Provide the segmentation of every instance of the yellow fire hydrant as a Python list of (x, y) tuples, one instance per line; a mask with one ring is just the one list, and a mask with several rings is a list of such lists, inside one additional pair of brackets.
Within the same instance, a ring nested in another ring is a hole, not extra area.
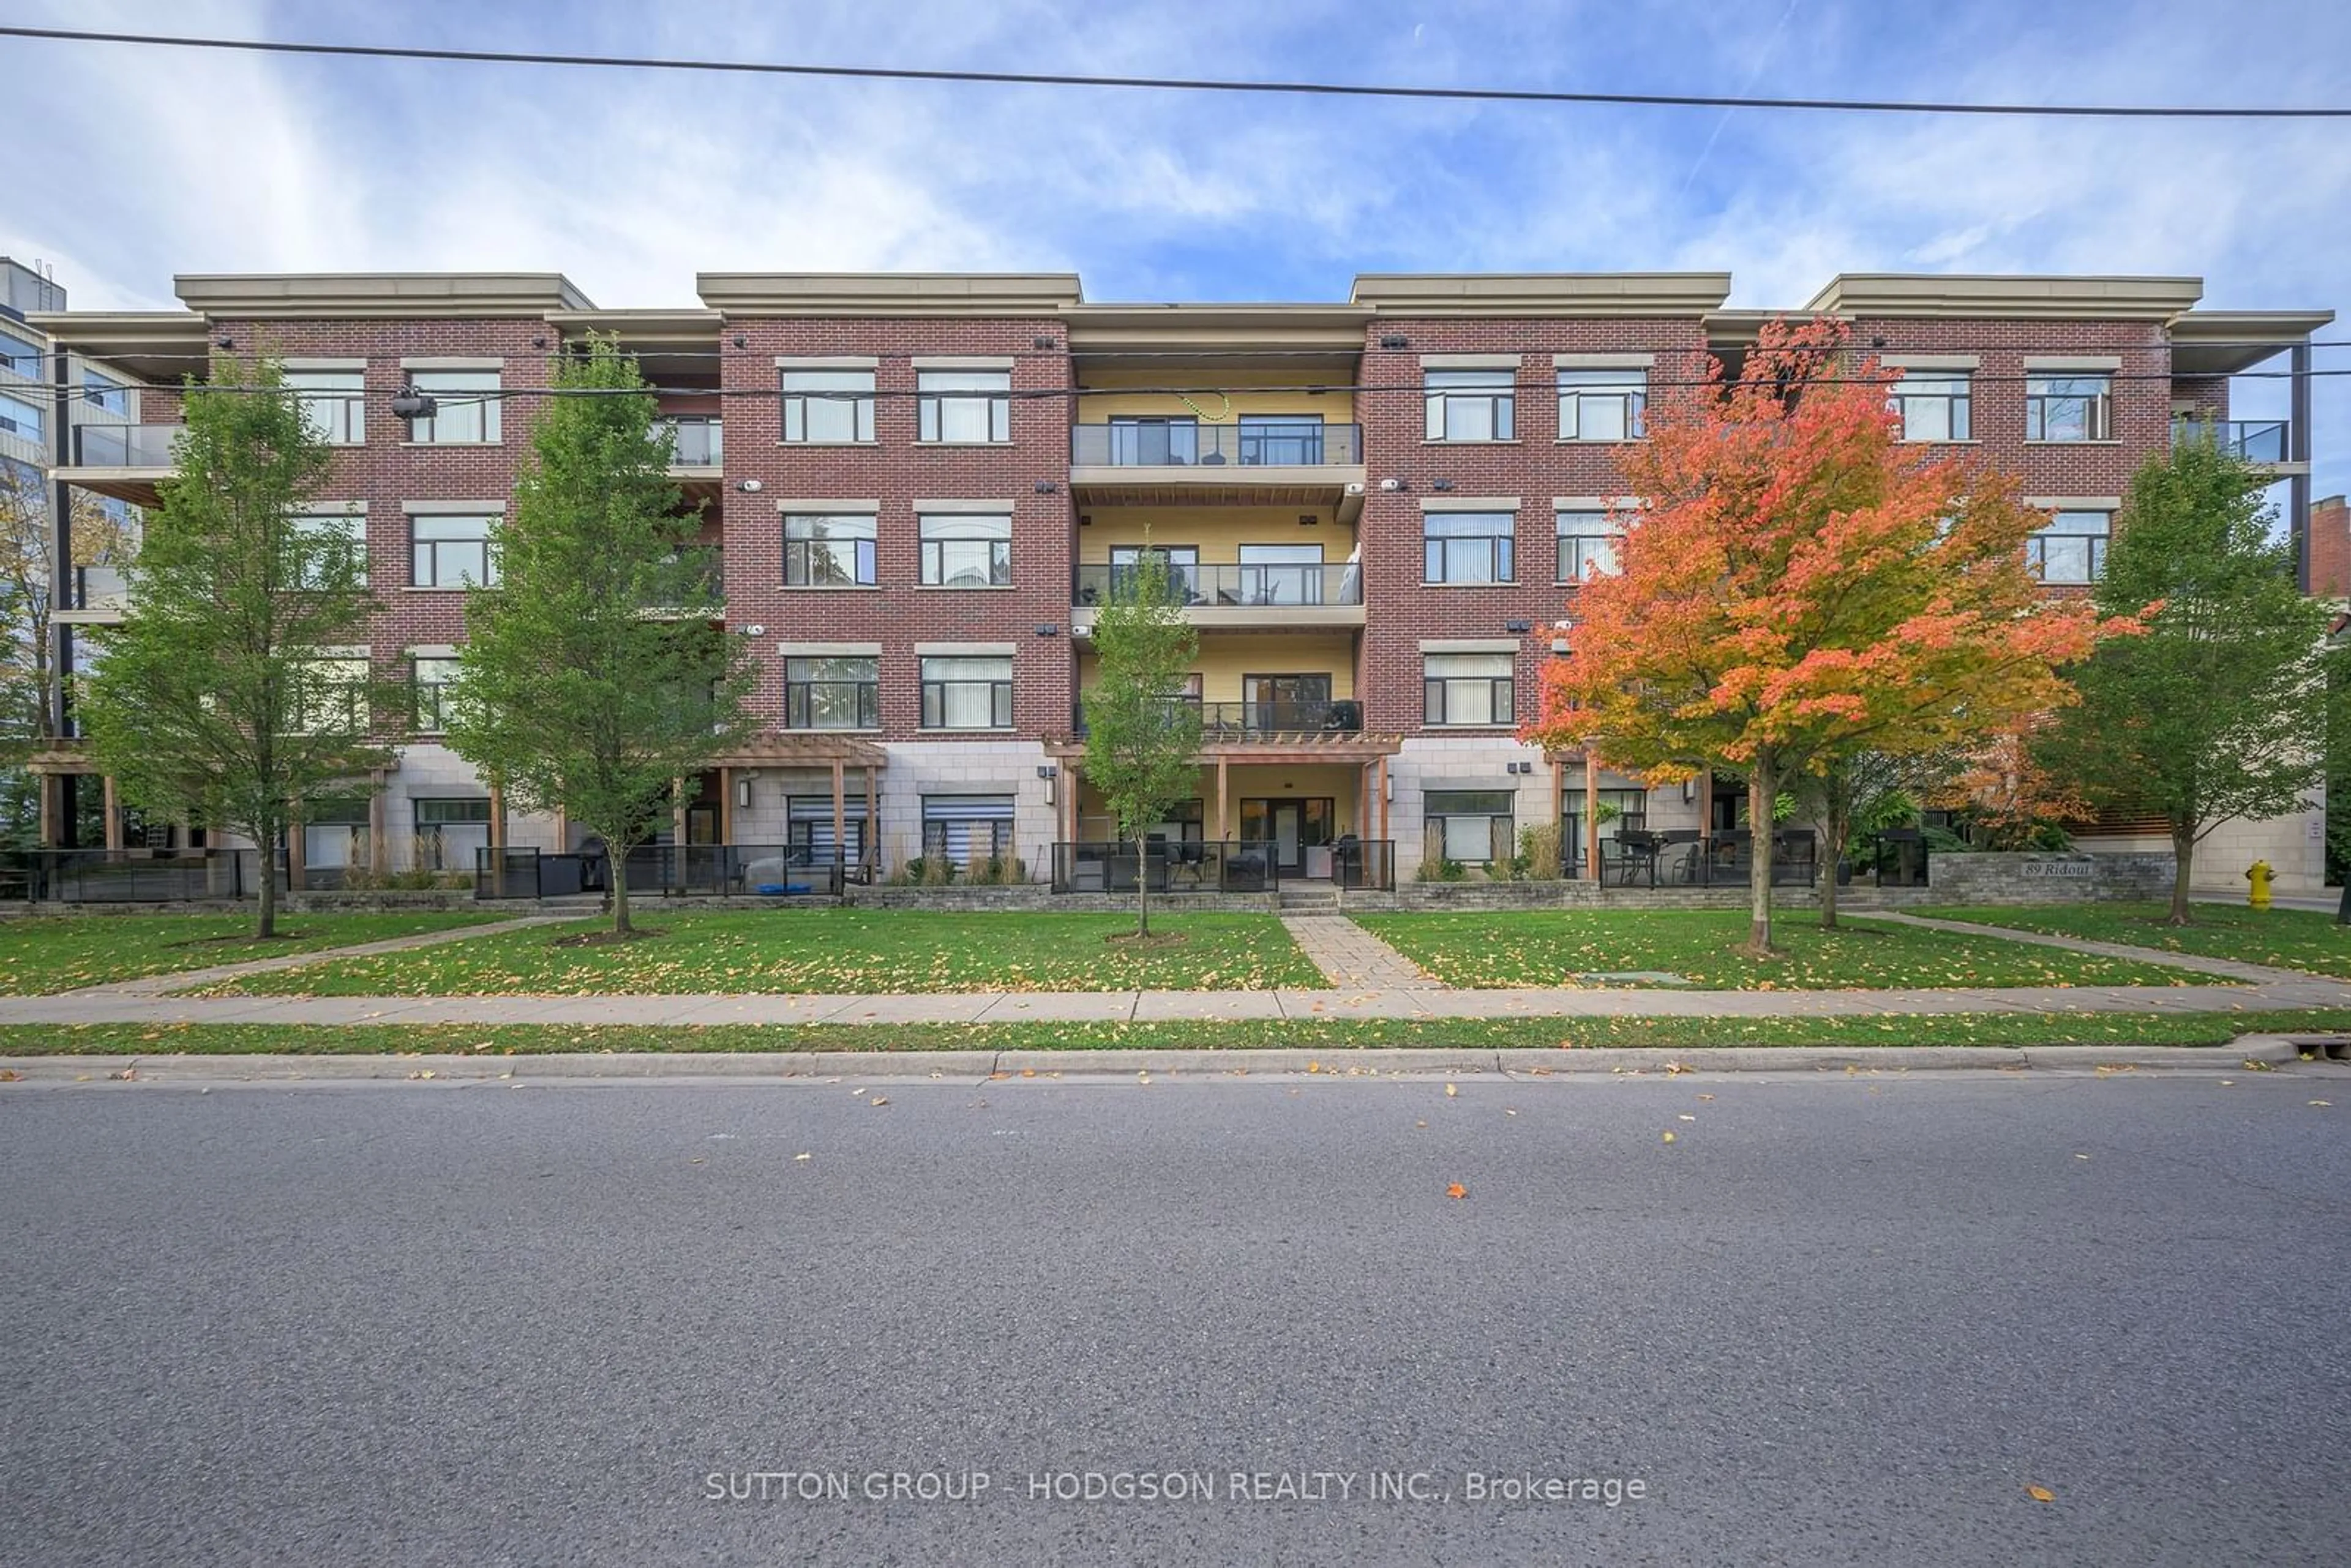
[(2272, 883), (2274, 870), (2264, 861), (2257, 860), (2244, 873), (2249, 882), (2249, 905), (2255, 909), (2269, 909), (2272, 904)]

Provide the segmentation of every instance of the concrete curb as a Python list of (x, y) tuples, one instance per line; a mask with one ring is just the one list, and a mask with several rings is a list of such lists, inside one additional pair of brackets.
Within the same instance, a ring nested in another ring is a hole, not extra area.
[(2225, 1071), (2256, 1061), (2273, 1067), (2298, 1061), (2302, 1046), (2285, 1036), (2251, 1035), (2220, 1047), (1752, 1047), (1543, 1050), (1348, 1049), (1311, 1050), (825, 1052), (553, 1053), (536, 1055), (226, 1055), (0, 1057), (0, 1068), (28, 1082), (112, 1082), (131, 1069), (134, 1082), (281, 1083), (414, 1080), (450, 1082), (686, 1080), (801, 1082), (856, 1077), (927, 1078), (982, 1082), (999, 1073), (1011, 1079), (1254, 1075), (1350, 1077), (1426, 1074), (1504, 1077), (1750, 1072), (2014, 1071), (2075, 1071), (2103, 1068)]

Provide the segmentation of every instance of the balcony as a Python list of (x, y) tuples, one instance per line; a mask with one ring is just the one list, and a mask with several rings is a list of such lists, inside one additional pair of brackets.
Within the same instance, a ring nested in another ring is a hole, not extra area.
[(174, 465), (172, 445), (183, 426), (178, 423), (160, 424), (82, 423), (73, 429), (73, 466), (59, 471), (58, 476), (92, 492), (142, 505), (156, 504), (158, 481), (170, 476)]
[(69, 580), (68, 601), (55, 612), (52, 619), (61, 624), (113, 624), (120, 622), (127, 597), (127, 581), (120, 568), (106, 566), (77, 566)]
[[(646, 619), (676, 621), (700, 619), (716, 621), (724, 618), (724, 558), (717, 548), (699, 547), (689, 561), (671, 563), (671, 569), (684, 573), (674, 584), (674, 591), (665, 589), (647, 594), (640, 613)], [(716, 601), (717, 608), (690, 611), (674, 602), (661, 602), (680, 599), (689, 592)]]
[[(1356, 564), (1201, 563), (1176, 561), (1169, 566), (1170, 602), (1184, 608), (1186, 622), (1199, 627), (1285, 629), (1364, 625), (1360, 569)], [(1073, 576), (1073, 623), (1081, 633), (1092, 622), (1093, 611), (1110, 600), (1131, 570), (1129, 567), (1095, 564), (1076, 567)]]
[(2223, 421), (2174, 419), (2171, 436), (2175, 446), (2193, 441), (2208, 442), (2247, 463), (2277, 467), (2290, 463), (2289, 422), (2282, 420), (2262, 421)]
[[(1312, 737), (1353, 737), (1362, 732), (1362, 704), (1354, 700), (1281, 702), (1200, 702), (1188, 699), (1175, 699), (1200, 714), (1202, 747), (1244, 744), (1288, 744)], [(1089, 733), (1081, 701), (1073, 713), (1073, 733), (1081, 738)]]
[(1201, 424), (1180, 421), (1082, 423), (1071, 426), (1071, 486), (1082, 497), (1149, 503), (1247, 505), (1333, 504), (1352, 499), (1359, 507), (1364, 476), (1361, 427), (1302, 418), (1293, 421), (1270, 420), (1242, 424)]
[(679, 416), (660, 421), (674, 434), (674, 453), (672, 470), (717, 469), (723, 466), (723, 420), (714, 416)]

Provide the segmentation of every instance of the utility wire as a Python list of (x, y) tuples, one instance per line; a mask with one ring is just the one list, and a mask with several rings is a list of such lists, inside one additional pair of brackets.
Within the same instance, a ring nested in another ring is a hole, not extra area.
[(1165, 78), (560, 54), (156, 35), (0, 26), (0, 36), (41, 40), (336, 57), (777, 76), (825, 78), (1502, 103), (2064, 118), (2283, 120), (2351, 119), (2351, 106), (2038, 104), (1764, 97), (1686, 93), (1608, 92), (1488, 88), (1461, 88), (1253, 79)]

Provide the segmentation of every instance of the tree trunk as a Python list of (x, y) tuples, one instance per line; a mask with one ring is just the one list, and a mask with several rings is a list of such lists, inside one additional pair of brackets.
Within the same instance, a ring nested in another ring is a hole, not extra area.
[(1825, 870), (1825, 878), (1820, 884), (1819, 925), (1823, 930), (1838, 929), (1837, 906), (1839, 872), (1851, 827), (1850, 814), (1832, 804), (1823, 823), (1825, 852), (1815, 864), (1815, 875)]
[(1760, 958), (1776, 956), (1771, 943), (1771, 829), (1776, 781), (1769, 753), (1759, 749), (1751, 765), (1749, 777), (1750, 856), (1750, 928), (1749, 940), (1742, 949), (1748, 956)]
[(265, 940), (276, 937), (277, 896), (276, 890), (277, 846), (274, 832), (266, 829), (256, 837), (259, 880), (256, 940)]
[(632, 933), (629, 907), (625, 852), (615, 852), (611, 841), (607, 839), (608, 878), (613, 917), (613, 935), (625, 937)]
[(2168, 924), (2176, 927), (2190, 925), (2189, 894), (2195, 838), (2192, 829), (2174, 825), (2172, 835), (2175, 851), (2175, 877)]
[(1137, 855), (1137, 887), (1138, 938), (1148, 937), (1148, 882), (1147, 839), (1139, 835), (1134, 841)]

